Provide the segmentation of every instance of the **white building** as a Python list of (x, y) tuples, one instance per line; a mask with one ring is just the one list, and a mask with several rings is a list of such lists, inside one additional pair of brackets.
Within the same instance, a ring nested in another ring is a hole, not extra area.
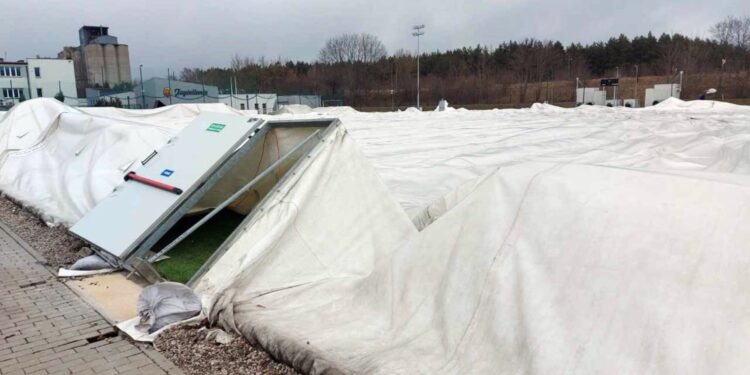
[(644, 106), (650, 106), (655, 105), (671, 97), (680, 98), (681, 92), (681, 88), (679, 84), (656, 84), (653, 88), (649, 88), (645, 90), (645, 95)]
[(61, 59), (29, 58), (25, 61), (19, 61), (13, 62), (0, 60), (0, 96), (1, 106), (8, 107), (18, 103), (22, 100), (43, 97), (54, 98), (58, 93), (62, 93), (66, 104), (73, 106), (78, 106), (77, 92), (73, 61)]
[(267, 114), (272, 112), (276, 109), (277, 101), (277, 95), (268, 93), (259, 93), (257, 94), (249, 94), (219, 95), (218, 101), (239, 110), (256, 110), (258, 114)]
[(280, 106), (293, 104), (306, 105), (312, 108), (322, 107), (322, 103), (321, 96), (317, 95), (279, 95), (278, 98), (278, 105)]
[(606, 95), (606, 91), (598, 87), (589, 87), (585, 88), (576, 88), (576, 104), (579, 105), (585, 104), (594, 105), (598, 105), (602, 106), (606, 105), (607, 100)]

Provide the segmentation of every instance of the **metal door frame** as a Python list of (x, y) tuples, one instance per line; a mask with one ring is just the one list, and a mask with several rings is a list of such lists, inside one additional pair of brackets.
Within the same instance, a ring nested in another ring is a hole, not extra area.
[[(257, 218), (260, 212), (264, 211), (269, 202), (270, 197), (274, 194), (270, 193), (263, 197), (260, 201), (242, 221), (237, 227), (224, 241), (190, 279), (187, 283), (188, 286), (193, 287), (195, 282), (208, 271), (208, 270), (235, 242), (241, 233), (244, 232), (244, 228), (252, 224)], [(276, 190), (293, 176), (296, 176), (302, 169), (302, 163), (311, 157), (320, 147), (320, 143), (313, 147), (297, 160), (294, 164), (274, 186), (271, 191)], [(327, 119), (330, 123), (320, 135), (321, 142), (325, 142), (325, 139), (342, 123), (337, 119)], [(312, 127), (301, 121), (302, 126), (287, 123), (276, 123), (271, 126), (280, 128), (301, 127)]]
[[(256, 129), (238, 149), (209, 175), (206, 180), (200, 183), (197, 188), (190, 192), (185, 193), (189, 196), (159, 224), (152, 232), (148, 234), (142, 242), (135, 247), (133, 251), (119, 262), (126, 269), (133, 270), (132, 261), (137, 258), (144, 259), (148, 251), (181, 219), (248, 153), (274, 128), (326, 128), (321, 137), (328, 133), (330, 128), (334, 128), (341, 123), (337, 118), (317, 118), (315, 119), (305, 119), (283, 120), (269, 119), (261, 120)], [(247, 215), (251, 216), (256, 209), (261, 206), (265, 198)], [(304, 158), (300, 158), (289, 171), (293, 169)], [(285, 180), (286, 174), (277, 184)], [(244, 219), (240, 225), (245, 224)]]

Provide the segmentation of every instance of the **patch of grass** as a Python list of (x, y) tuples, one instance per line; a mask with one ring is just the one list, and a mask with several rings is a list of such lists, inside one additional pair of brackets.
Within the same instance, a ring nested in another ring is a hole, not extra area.
[[(154, 264), (156, 270), (166, 279), (177, 282), (186, 283), (193, 275), (243, 220), (244, 216), (229, 210), (223, 210), (178, 245), (167, 254), (170, 258)], [(200, 219), (204, 215), (198, 215), (191, 217), (183, 218), (154, 246), (154, 252), (162, 249)]]

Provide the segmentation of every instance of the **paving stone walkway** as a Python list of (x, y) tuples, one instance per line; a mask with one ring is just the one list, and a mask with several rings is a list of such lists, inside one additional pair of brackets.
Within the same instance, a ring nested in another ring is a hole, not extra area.
[(20, 374), (24, 375), (39, 374), (183, 374), (178, 368), (151, 347), (137, 345), (117, 335), (110, 324), (63, 283), (59, 282), (43, 264), (43, 259), (0, 223), (0, 375)]

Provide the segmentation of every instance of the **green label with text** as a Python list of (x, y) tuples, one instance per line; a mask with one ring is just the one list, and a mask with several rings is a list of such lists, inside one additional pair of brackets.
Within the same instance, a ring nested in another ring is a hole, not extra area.
[(219, 132), (227, 125), (217, 123), (213, 123), (205, 130), (212, 132)]

